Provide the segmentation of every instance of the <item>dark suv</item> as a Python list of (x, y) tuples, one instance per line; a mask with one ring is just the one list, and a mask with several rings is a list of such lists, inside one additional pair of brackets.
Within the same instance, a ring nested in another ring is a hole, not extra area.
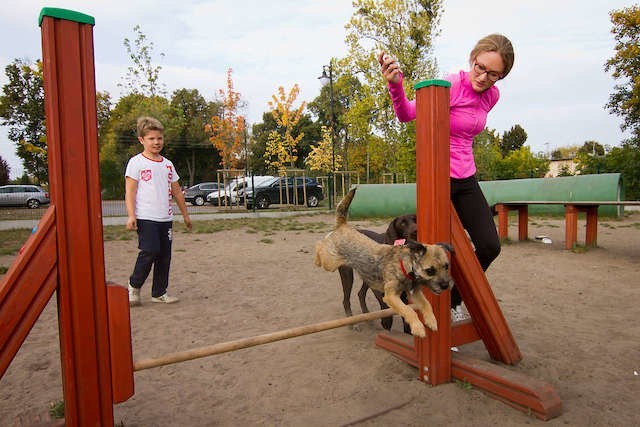
[(26, 206), (33, 209), (37, 208), (42, 204), (50, 204), (49, 194), (41, 187), (36, 185), (6, 185), (4, 186), (0, 186), (0, 206)]
[(204, 183), (197, 184), (191, 187), (186, 190), (184, 195), (185, 201), (191, 203), (192, 205), (203, 206), (206, 200), (207, 195), (212, 192), (218, 190), (218, 182), (202, 182)]
[[(275, 178), (247, 191), (246, 197), (247, 201), (247, 209), (253, 209), (254, 203), (257, 209), (266, 209), (272, 204), (304, 204), (306, 193), (306, 204), (310, 207), (317, 207), (323, 198), (322, 186), (313, 178), (307, 178), (297, 177), (280, 178)], [(295, 180), (295, 190), (294, 187), (294, 178)]]

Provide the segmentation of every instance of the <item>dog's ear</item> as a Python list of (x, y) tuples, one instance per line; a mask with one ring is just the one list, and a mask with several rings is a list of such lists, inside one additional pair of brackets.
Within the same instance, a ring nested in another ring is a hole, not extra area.
[(425, 255), (427, 251), (427, 248), (419, 242), (413, 240), (407, 239), (406, 240), (405, 245), (414, 253), (421, 257)]
[(389, 242), (394, 242), (394, 241), (405, 237), (398, 233), (397, 220), (398, 222), (399, 218), (394, 218), (390, 223), (385, 234), (386, 234), (388, 243)]
[(450, 253), (454, 255), (455, 251), (452, 245), (448, 243), (440, 242), (436, 244), (441, 247)]

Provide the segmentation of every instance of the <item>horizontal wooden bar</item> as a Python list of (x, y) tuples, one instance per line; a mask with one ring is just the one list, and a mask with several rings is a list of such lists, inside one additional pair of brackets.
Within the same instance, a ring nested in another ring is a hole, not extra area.
[(224, 353), (305, 335), (311, 334), (367, 321), (378, 319), (396, 314), (394, 310), (390, 308), (382, 310), (308, 325), (256, 336), (236, 340), (188, 350), (166, 354), (166, 355), (156, 358), (151, 358), (135, 361), (134, 366), (134, 371), (137, 371), (186, 361)]

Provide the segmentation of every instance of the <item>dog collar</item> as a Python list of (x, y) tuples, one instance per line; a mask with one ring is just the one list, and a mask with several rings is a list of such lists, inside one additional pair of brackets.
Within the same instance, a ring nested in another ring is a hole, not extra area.
[(413, 282), (416, 280), (415, 273), (412, 271), (409, 273), (408, 274), (404, 266), (402, 259), (399, 260), (401, 270), (406, 278), (407, 278)]

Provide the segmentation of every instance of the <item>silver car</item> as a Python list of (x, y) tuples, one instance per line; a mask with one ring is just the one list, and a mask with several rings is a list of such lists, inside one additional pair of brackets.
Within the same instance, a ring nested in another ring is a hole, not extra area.
[(0, 186), (0, 206), (26, 206), (33, 209), (37, 208), (42, 204), (50, 204), (49, 194), (42, 187), (35, 185), (6, 185), (4, 186)]

